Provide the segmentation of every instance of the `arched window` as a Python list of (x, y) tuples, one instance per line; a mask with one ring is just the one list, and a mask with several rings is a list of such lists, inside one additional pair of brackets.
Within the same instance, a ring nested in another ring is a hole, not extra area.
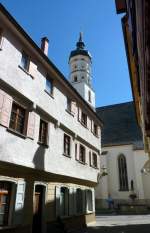
[(127, 170), (126, 159), (124, 155), (122, 153), (120, 156), (119, 154), (118, 161), (118, 165), (119, 175), (119, 179), (120, 191), (128, 191), (128, 179)]
[(74, 82), (77, 82), (78, 81), (77, 76), (74, 76)]

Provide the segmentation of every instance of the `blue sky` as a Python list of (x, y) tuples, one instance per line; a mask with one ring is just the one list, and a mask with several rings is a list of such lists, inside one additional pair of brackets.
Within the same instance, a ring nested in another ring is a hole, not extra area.
[(46, 36), (49, 38), (49, 57), (51, 60), (67, 78), (69, 74), (68, 59), (71, 50), (73, 50), (78, 39), (79, 33), (81, 30), (83, 32), (83, 36), (86, 47), (90, 52), (92, 56), (92, 65), (93, 87), (96, 93), (96, 107), (124, 102), (132, 100), (131, 88), (124, 45), (121, 23), (121, 19), (122, 15), (117, 15), (116, 13), (114, 0), (40, 0), (1, 0), (1, 2), (37, 44), (40, 46), (41, 37)]

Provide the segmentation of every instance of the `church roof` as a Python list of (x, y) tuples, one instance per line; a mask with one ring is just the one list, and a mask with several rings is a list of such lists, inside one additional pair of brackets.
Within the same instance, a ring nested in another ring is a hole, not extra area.
[(102, 146), (119, 145), (128, 144), (132, 144), (134, 145), (134, 149), (142, 149), (143, 147), (142, 138), (142, 134), (136, 120), (134, 108), (134, 103), (132, 102), (126, 102), (128, 103), (124, 103), (107, 106), (97, 108), (96, 111), (98, 115), (102, 120), (104, 124), (103, 128), (102, 129)]

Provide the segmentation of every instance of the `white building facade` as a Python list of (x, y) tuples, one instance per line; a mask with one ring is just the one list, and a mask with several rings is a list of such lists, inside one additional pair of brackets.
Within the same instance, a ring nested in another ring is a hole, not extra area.
[[(133, 101), (126, 103), (97, 108), (97, 112), (104, 122), (104, 128), (102, 132), (102, 145), (101, 164), (100, 162), (101, 169), (107, 173), (107, 175), (100, 178), (99, 183), (96, 188), (96, 207), (97, 211), (102, 211), (102, 209), (108, 208), (108, 197), (110, 196), (114, 201), (114, 207), (117, 211), (124, 212), (133, 212), (135, 213), (140, 212), (147, 213), (150, 203), (150, 189), (148, 181), (149, 175), (144, 172), (143, 168), (148, 159), (148, 155), (144, 151), (141, 132), (138, 126), (135, 118)], [(132, 196), (136, 197), (132, 200)]]
[(49, 59), (47, 56), (48, 50), (48, 39), (43, 37), (41, 48), (38, 47), (2, 5), (0, 5), (0, 210), (2, 214), (0, 216), (0, 223), (1, 229), (10, 228), (12, 232), (30, 232), (43, 233), (51, 230), (51, 223), (56, 221), (57, 217), (72, 219), (80, 219), (86, 224), (95, 220), (94, 188), (97, 182), (97, 178), (100, 168), (99, 158), (101, 145), (101, 122), (93, 109), (86, 100), (86, 98), (78, 93)]

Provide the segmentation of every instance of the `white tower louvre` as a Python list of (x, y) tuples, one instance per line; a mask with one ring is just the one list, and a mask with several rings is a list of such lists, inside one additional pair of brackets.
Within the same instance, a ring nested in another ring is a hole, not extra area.
[(92, 88), (91, 66), (92, 63), (91, 56), (88, 50), (85, 50), (85, 45), (82, 39), (82, 33), (80, 33), (79, 39), (77, 43), (76, 44), (76, 49), (72, 51), (71, 51), (69, 59), (70, 72), (70, 76), (69, 78), (72, 85), (87, 102), (94, 108), (95, 108), (95, 93)]

